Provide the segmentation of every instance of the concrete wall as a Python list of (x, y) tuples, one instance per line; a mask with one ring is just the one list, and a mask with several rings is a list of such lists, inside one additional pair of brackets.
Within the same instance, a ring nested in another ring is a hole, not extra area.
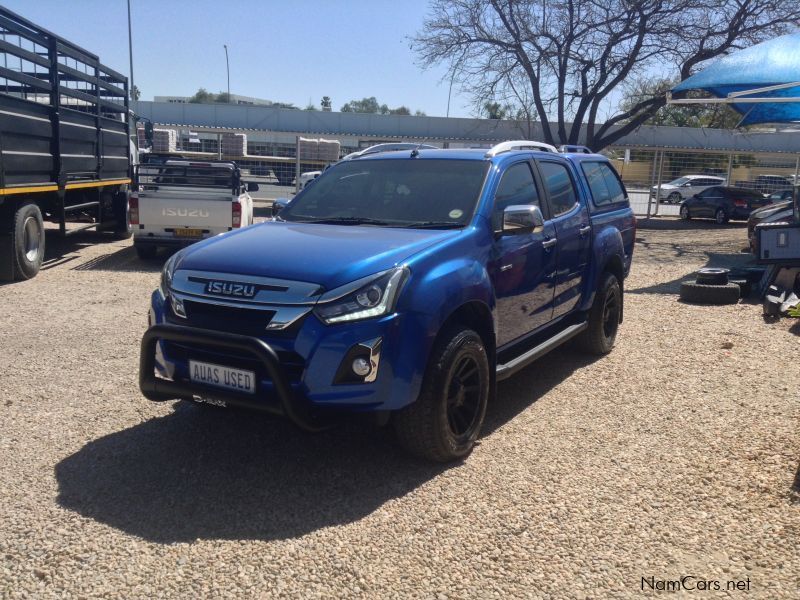
[[(525, 122), (480, 119), (381, 115), (283, 109), (259, 106), (246, 106), (211, 104), (180, 104), (139, 101), (132, 104), (136, 113), (158, 124), (260, 130), (274, 132), (335, 136), (339, 135), (450, 141), (493, 142), (511, 139), (542, 139), (541, 127), (533, 123), (530, 132)], [(752, 152), (779, 152), (800, 153), (800, 132), (778, 133), (742, 133), (726, 130), (643, 126), (614, 145), (620, 146)]]

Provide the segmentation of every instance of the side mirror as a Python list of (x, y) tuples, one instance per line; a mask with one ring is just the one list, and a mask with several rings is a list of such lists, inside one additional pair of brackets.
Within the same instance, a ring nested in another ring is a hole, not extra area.
[(537, 233), (543, 230), (544, 226), (544, 220), (542, 212), (538, 206), (530, 205), (513, 205), (505, 208), (503, 215), (503, 224), (502, 231), (503, 235), (512, 235), (530, 233)]
[(272, 216), (275, 217), (289, 204), (290, 200), (285, 198), (279, 198), (274, 201), (272, 205)]
[(682, 187), (692, 187), (692, 186), (691, 182), (688, 182), (684, 184), (683, 183)]
[(259, 190), (259, 184), (257, 183), (251, 182), (247, 182), (246, 184), (246, 188), (248, 192), (254, 192)]

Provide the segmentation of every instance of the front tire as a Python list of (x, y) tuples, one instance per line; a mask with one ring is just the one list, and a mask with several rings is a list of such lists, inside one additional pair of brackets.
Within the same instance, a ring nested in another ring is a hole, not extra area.
[(579, 345), (585, 352), (596, 355), (606, 355), (613, 349), (619, 325), (622, 317), (623, 301), (622, 288), (619, 281), (615, 275), (605, 272), (596, 292), (593, 304), (589, 312), (588, 327), (578, 338)]
[(682, 197), (680, 193), (674, 192), (669, 195), (667, 199), (667, 203), (670, 204), (675, 204), (679, 203), (682, 199)]
[(691, 220), (691, 215), (688, 207), (685, 203), (681, 207), (679, 212), (680, 214), (681, 219), (686, 220)]
[(449, 462), (466, 457), (473, 449), (484, 420), (490, 388), (490, 379), (489, 361), (481, 338), (474, 330), (463, 328), (456, 328), (445, 332), (437, 342), (429, 362), (418, 399), (395, 415), (392, 421), (399, 443), (408, 451), (418, 457), (435, 462)]
[(11, 225), (10, 234), (10, 252), (0, 260), (10, 262), (9, 268), (0, 268), (0, 272), (11, 281), (31, 279), (37, 275), (41, 267), (45, 251), (45, 232), (41, 212), (37, 205), (32, 203), (27, 203), (19, 207), (14, 214)]
[(715, 213), (715, 222), (720, 225), (728, 223), (729, 218), (727, 214), (724, 209), (718, 208)]

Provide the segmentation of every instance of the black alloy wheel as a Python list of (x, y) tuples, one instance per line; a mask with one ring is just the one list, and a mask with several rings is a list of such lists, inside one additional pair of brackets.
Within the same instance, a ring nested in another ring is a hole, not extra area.
[(472, 355), (466, 355), (461, 357), (450, 373), (450, 378), (447, 388), (448, 392), (447, 401), (447, 417), (450, 430), (455, 437), (461, 438), (469, 433), (480, 415), (481, 397), (481, 378), (479, 365)]

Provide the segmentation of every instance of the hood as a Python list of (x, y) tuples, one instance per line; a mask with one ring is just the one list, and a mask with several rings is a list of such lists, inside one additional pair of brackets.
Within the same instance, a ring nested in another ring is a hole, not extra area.
[(234, 232), (215, 237), (187, 248), (176, 266), (177, 270), (193, 270), (269, 277), (320, 284), (330, 290), (350, 282), (393, 267), (432, 245), (460, 234), (462, 230), (429, 230), (388, 228), (369, 226), (347, 226), (283, 222), (266, 222)]

